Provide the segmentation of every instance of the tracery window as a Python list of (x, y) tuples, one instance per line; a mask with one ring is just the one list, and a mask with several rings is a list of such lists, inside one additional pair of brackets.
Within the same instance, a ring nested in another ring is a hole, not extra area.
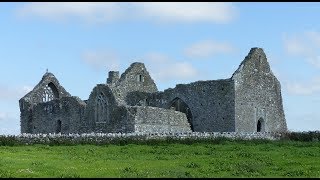
[(95, 122), (98, 123), (103, 123), (107, 122), (108, 118), (108, 103), (106, 98), (104, 94), (102, 93), (100, 93), (96, 98), (95, 115)]
[(47, 84), (44, 88), (44, 90), (42, 96), (42, 100), (43, 102), (47, 102), (52, 100), (58, 98), (58, 93), (57, 89), (53, 83), (51, 83)]

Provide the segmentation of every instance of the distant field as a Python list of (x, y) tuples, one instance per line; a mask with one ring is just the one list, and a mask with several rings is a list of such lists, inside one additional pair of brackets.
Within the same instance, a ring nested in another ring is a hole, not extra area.
[(212, 143), (206, 142), (201, 142), (189, 145), (176, 143), (161, 143), (153, 145), (138, 145), (134, 144), (120, 145), (100, 145), (53, 146), (43, 145), (17, 146), (0, 146), (0, 177), (320, 177), (320, 142), (277, 141), (273, 142), (235, 141), (225, 141)]

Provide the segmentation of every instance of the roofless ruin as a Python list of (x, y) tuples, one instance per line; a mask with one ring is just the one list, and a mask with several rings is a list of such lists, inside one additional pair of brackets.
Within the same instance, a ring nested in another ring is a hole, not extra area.
[(280, 83), (271, 71), (266, 55), (261, 48), (252, 48), (239, 67), (229, 79), (198, 81), (187, 84), (179, 84), (174, 88), (170, 88), (159, 92), (155, 83), (143, 63), (135, 62), (120, 76), (118, 71), (110, 71), (106, 83), (96, 85), (93, 89), (88, 100), (83, 100), (67, 92), (52, 73), (46, 72), (39, 83), (27, 94), (19, 100), (21, 116), (21, 133), (84, 133), (99, 132), (103, 133), (126, 132), (189, 132), (193, 131), (198, 132), (283, 132), (287, 130), (287, 126), (283, 108)]

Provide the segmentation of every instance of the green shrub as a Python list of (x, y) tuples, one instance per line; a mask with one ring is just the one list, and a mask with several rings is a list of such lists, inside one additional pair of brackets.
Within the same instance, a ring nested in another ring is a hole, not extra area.
[(3, 146), (13, 146), (21, 144), (16, 138), (15, 136), (6, 136), (0, 135), (0, 145)]
[(282, 139), (286, 140), (299, 141), (305, 142), (309, 142), (313, 141), (314, 142), (318, 142), (320, 139), (320, 131), (309, 131), (307, 132), (290, 132), (284, 133)]

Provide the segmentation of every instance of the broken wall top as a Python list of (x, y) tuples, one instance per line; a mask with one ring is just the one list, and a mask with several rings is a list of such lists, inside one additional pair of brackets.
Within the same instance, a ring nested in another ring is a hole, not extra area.
[(266, 54), (264, 52), (262, 48), (260, 48), (254, 47), (256, 48), (251, 48), (250, 52), (248, 54), (245, 58), (240, 64), (238, 68), (233, 74), (231, 78), (233, 80), (241, 74), (243, 76), (245, 76), (253, 73), (254, 71), (255, 75), (262, 75), (273, 76), (275, 77), (270, 68), (270, 66), (267, 60)]

